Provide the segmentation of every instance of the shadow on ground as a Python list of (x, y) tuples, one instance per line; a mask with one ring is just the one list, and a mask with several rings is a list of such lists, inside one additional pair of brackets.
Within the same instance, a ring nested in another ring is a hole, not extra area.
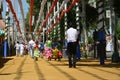
[(111, 63), (107, 64), (109, 63), (106, 64), (106, 63), (103, 65), (93, 63), (92, 65), (92, 63), (88, 64), (84, 64), (80, 63), (81, 64), (77, 64), (77, 66), (84, 66), (97, 67), (102, 67), (115, 68), (120, 68), (120, 63)]
[[(104, 63), (106, 63), (104, 65), (100, 65), (100, 60), (99, 59), (95, 59), (91, 58), (93, 59), (81, 59), (79, 62), (78, 60), (76, 65), (79, 67), (82, 66), (97, 67), (102, 67), (115, 68), (120, 68), (120, 62), (116, 63), (114, 63), (110, 60), (112, 59), (106, 59)], [(68, 66), (68, 60), (66, 58), (65, 60), (61, 60), (61, 63), (64, 63), (62, 64), (56, 64), (56, 66)]]
[(12, 58), (6, 58), (0, 57), (0, 68), (4, 67), (4, 64), (10, 60), (14, 59)]

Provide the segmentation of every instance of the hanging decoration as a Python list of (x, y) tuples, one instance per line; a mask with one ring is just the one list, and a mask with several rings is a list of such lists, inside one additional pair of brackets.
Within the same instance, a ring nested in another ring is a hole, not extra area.
[(44, 11), (45, 3), (46, 5), (47, 0), (43, 0), (41, 4), (39, 15), (36, 26), (34, 30), (34, 32), (36, 32), (38, 27), (40, 26), (38, 25), (40, 22), (42, 15)]
[(55, 5), (57, 4), (58, 0), (56, 0), (52, 2), (52, 5), (44, 21), (41, 27), (38, 32), (38, 35), (40, 33), (48, 20), (48, 19), (50, 15), (53, 11)]
[[(24, 21), (25, 16), (24, 18), (24, 12), (23, 7), (22, 0), (18, 0), (20, 7), (20, 8), (22, 15), (23, 26), (24, 26), (23, 28), (25, 28), (25, 20)], [(26, 40), (25, 36), (24, 39), (25, 40)], [(23, 33), (24, 31), (22, 33), (24, 34), (26, 33)]]
[(54, 30), (54, 28), (62, 18), (64, 14), (70, 11), (74, 6), (76, 2), (80, 2), (80, 0), (73, 0), (71, 4), (68, 8), (67, 10), (62, 10), (60, 17), (56, 19), (56, 21), (46, 32), (47, 35), (53, 28)]
[(21, 12), (22, 14), (22, 18), (24, 26), (25, 26), (24, 16), (24, 12), (22, 2), (21, 0), (18, 0), (20, 7)]
[(22, 33), (20, 27), (20, 25), (15, 12), (13, 8), (12, 3), (10, 0), (6, 0), (7, 4), (8, 3), (12, 13), (14, 17), (16, 22), (17, 22), (19, 32), (20, 32), (21, 35)]
[(67, 3), (69, 1), (63, 1), (61, 5), (59, 10), (56, 11), (52, 19), (51, 19), (49, 24), (48, 25), (49, 27), (52, 22), (60, 12), (63, 8), (66, 2)]
[(34, 4), (34, 0), (30, 0), (30, 22), (29, 33), (31, 33), (32, 29), (32, 21), (33, 11), (34, 7), (33, 9)]

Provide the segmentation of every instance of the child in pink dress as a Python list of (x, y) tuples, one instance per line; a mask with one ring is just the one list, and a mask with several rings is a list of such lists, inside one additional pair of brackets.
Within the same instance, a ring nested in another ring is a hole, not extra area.
[(44, 54), (48, 60), (51, 60), (52, 56), (52, 47), (51, 49), (52, 41), (50, 39), (49, 37), (45, 44), (45, 50)]
[(50, 48), (45, 48), (45, 52), (44, 53), (47, 59), (50, 60), (51, 60), (52, 56), (52, 49)]

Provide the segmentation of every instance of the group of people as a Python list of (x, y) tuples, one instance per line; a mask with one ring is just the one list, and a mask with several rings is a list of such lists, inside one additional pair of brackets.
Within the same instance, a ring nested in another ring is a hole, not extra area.
[(43, 58), (45, 56), (48, 60), (55, 59), (56, 60), (57, 58), (59, 62), (60, 61), (62, 57), (62, 52), (59, 48), (58, 50), (59, 43), (55, 42), (52, 42), (50, 39), (49, 37), (44, 44), (43, 41), (38, 42), (40, 41), (35, 41), (32, 39), (26, 44), (18, 42), (17, 42), (15, 46), (16, 50), (16, 56), (23, 56), (24, 54), (28, 54), (29, 53), (31, 58), (34, 58), (35, 61), (37, 61), (39, 57)]
[[(24, 45), (26, 44), (20, 44), (18, 41), (15, 46), (16, 46), (16, 55), (17, 57), (19, 53), (21, 56), (24, 54), (24, 50), (27, 49), (30, 54), (31, 58), (35, 58), (33, 59), (38, 60), (38, 56), (39, 58), (41, 54), (42, 58), (43, 56), (47, 56), (45, 57), (49, 60), (53, 59), (52, 58), (56, 60), (56, 59), (60, 60), (61, 59), (63, 55), (61, 50), (59, 49), (58, 48), (59, 44), (54, 42), (54, 45), (53, 42), (49, 39), (51, 38), (48, 38), (45, 43), (45, 45), (43, 42), (33, 41), (32, 39), (27, 43), (29, 44)], [(77, 29), (73, 28), (76, 27), (72, 24), (70, 24), (68, 30), (66, 32), (67, 48), (68, 60), (68, 64), (69, 68), (73, 68), (72, 67), (76, 68), (76, 63), (77, 59), (80, 59), (80, 56), (79, 54), (76, 54), (80, 52), (79, 49), (80, 51), (80, 47), (77, 45), (79, 44), (78, 41), (78, 33)], [(78, 57), (79, 55), (79, 58), (76, 57)], [(78, 51), (77, 49), (78, 47)]]
[(53, 42), (49, 39), (51, 38), (48, 38), (45, 44), (45, 50), (44, 54), (48, 60), (55, 59), (56, 60), (57, 58), (59, 62), (60, 61), (62, 57), (63, 53), (62, 55), (62, 52), (59, 47), (61, 45), (56, 41)]
[(31, 58), (35, 58), (35, 60), (37, 56), (38, 57), (40, 53), (39, 47), (41, 46), (39, 44), (37, 40), (35, 43), (35, 41), (31, 39), (28, 43), (21, 42), (17, 41), (15, 45), (16, 51), (16, 56), (18, 57), (19, 56), (23, 56), (29, 53), (30, 53)]
[(16, 56), (24, 56), (22, 55), (27, 54), (27, 45), (22, 42), (21, 43), (17, 41), (15, 45), (16, 51)]

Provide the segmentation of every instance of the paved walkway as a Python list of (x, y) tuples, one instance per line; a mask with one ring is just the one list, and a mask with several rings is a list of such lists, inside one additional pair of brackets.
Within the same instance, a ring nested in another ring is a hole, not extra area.
[(68, 64), (67, 59), (64, 58), (60, 61), (53, 61), (55, 60), (47, 61), (44, 57), (44, 59), (39, 58), (39, 60), (37, 61), (33, 61), (35, 60), (31, 59), (29, 55), (27, 55), (23, 57), (15, 57), (15, 56), (8, 58), (6, 58), (10, 60), (7, 61), (7, 59), (6, 62), (0, 69), (0, 80), (120, 80), (120, 63), (111, 63), (110, 59), (105, 62), (105, 65), (99, 65), (99, 61), (97, 60), (87, 59), (89, 60), (83, 59), (81, 61), (77, 62), (77, 68), (68, 68)]

